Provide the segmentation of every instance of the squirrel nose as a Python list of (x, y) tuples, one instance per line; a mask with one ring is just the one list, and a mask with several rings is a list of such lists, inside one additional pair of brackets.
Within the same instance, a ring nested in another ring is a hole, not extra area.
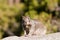
[(29, 28), (27, 25), (26, 28)]

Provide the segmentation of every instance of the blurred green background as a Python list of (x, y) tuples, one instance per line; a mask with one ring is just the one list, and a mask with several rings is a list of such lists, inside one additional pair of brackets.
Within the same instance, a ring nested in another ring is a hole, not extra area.
[(31, 19), (37, 19), (41, 21), (43, 21), (41, 22), (45, 24), (43, 25), (46, 25), (48, 32), (47, 30), (47, 34), (50, 33), (58, 32), (57, 31), (57, 26), (56, 25), (52, 25), (51, 22), (53, 19), (54, 19), (59, 22), (60, 22), (59, 19), (60, 21), (60, 13), (59, 15), (60, 11), (59, 13), (60, 0), (0, 0), (0, 39), (4, 37), (10, 36), (8, 35), (9, 34), (5, 32), (8, 30), (9, 30), (15, 34), (15, 35), (19, 36), (23, 35), (23, 31), (21, 25), (20, 25), (22, 20), (21, 19), (22, 14), (23, 15), (30, 16)]

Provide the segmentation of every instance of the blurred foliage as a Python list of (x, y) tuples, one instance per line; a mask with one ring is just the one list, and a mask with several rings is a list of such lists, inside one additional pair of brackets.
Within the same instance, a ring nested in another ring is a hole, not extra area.
[[(11, 8), (7, 3), (6, 4), (7, 0), (0, 0), (0, 32), (0, 36), (2, 39), (4, 32), (5, 31), (1, 31), (2, 30), (7, 30), (9, 28), (14, 32), (18, 34), (18, 30), (20, 34), (18, 35), (21, 35), (21, 30), (22, 30), (20, 26), (20, 21), (21, 17), (20, 19), (21, 13), (22, 10), (24, 12), (26, 16), (30, 16), (31, 19), (37, 19), (41, 21), (43, 22), (41, 23), (44, 23), (47, 27), (47, 31), (48, 29), (47, 33), (57, 32), (57, 28), (54, 24), (54, 26), (51, 26), (50, 22), (52, 18), (52, 15), (56, 14), (56, 10), (55, 10), (58, 5), (58, 0), (23, 0), (25, 1), (21, 0), (24, 1), (19, 4), (15, 5), (14, 4)], [(14, 27), (13, 23), (14, 25), (14, 22), (17, 26), (18, 27)], [(59, 11), (58, 13), (57, 17), (59, 15)], [(55, 11), (55, 13), (52, 12)], [(17, 32), (15, 32), (16, 29)], [(17, 21), (18, 21), (18, 22), (17, 23)], [(9, 23), (10, 23), (10, 24), (9, 25)], [(22, 33), (23, 35), (23, 32)]]
[(34, 17), (36, 19), (38, 17), (37, 12), (38, 11), (32, 10), (29, 11), (25, 13), (26, 16), (30, 16), (32, 20)]

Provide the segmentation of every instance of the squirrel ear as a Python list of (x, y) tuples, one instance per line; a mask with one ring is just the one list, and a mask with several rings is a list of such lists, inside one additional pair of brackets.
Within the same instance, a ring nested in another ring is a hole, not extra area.
[(23, 15), (22, 17), (23, 21), (25, 18)]
[(24, 17), (23, 15), (22, 18)]
[(22, 18), (25, 18), (25, 16), (22, 16)]

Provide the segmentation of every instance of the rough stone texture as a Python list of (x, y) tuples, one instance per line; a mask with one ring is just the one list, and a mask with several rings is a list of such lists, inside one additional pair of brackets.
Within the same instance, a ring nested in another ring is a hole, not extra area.
[(21, 36), (22, 37), (12, 36), (1, 39), (4, 40), (60, 40), (60, 32), (57, 33), (54, 33), (42, 36), (34, 36), (30, 37), (32, 36), (27, 37)]

